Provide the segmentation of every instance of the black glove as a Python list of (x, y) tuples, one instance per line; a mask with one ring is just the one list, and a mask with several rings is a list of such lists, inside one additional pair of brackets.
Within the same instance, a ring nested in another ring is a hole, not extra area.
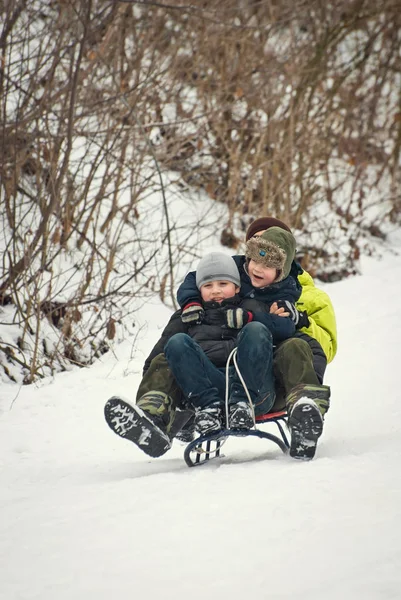
[(289, 316), (293, 322), (296, 327), (296, 329), (300, 329), (304, 327), (309, 327), (309, 320), (308, 315), (306, 311), (298, 311), (294, 304), (288, 301), (281, 301), (281, 300), (277, 302), (278, 308), (284, 308), (286, 312), (289, 312)]
[(307, 311), (298, 311), (299, 317), (298, 323), (296, 325), (296, 329), (306, 328), (310, 326), (310, 323)]
[(182, 322), (188, 324), (200, 324), (204, 318), (205, 312), (203, 308), (199, 303), (195, 302), (191, 302), (184, 306), (182, 310), (181, 317)]
[(241, 308), (228, 308), (224, 310), (225, 326), (229, 328), (240, 329), (244, 326), (249, 322), (253, 320), (253, 316), (252, 312), (245, 310)]

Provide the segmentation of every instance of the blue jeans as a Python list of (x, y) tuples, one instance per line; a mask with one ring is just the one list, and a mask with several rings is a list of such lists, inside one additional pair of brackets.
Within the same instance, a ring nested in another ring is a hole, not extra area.
[[(198, 344), (188, 335), (181, 332), (171, 337), (165, 347), (164, 352), (170, 368), (173, 373), (177, 383), (188, 400), (196, 407), (203, 408), (215, 402), (223, 403), (225, 399), (225, 368), (217, 368), (209, 359)], [(246, 384), (257, 415), (263, 414), (271, 410), (275, 399), (273, 367), (273, 345), (271, 332), (264, 325), (258, 322), (251, 322), (242, 328), (237, 338), (237, 362), (239, 370)], [(235, 403), (241, 400), (248, 400), (235, 368), (231, 367), (229, 382), (229, 403)]]

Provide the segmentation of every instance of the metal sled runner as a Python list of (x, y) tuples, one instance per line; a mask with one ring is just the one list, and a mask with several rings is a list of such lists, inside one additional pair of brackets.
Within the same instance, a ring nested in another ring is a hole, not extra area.
[(256, 424), (269, 423), (275, 423), (280, 433), (280, 437), (271, 433), (255, 429), (246, 430), (232, 429), (223, 429), (217, 432), (203, 435), (196, 439), (187, 446), (184, 453), (184, 458), (187, 465), (191, 467), (201, 465), (207, 462), (211, 459), (221, 457), (221, 448), (229, 437), (254, 437), (263, 438), (272, 441), (281, 449), (283, 453), (287, 453), (289, 449), (289, 441), (284, 427), (287, 428), (287, 414), (285, 410), (282, 411), (269, 413), (256, 417)]

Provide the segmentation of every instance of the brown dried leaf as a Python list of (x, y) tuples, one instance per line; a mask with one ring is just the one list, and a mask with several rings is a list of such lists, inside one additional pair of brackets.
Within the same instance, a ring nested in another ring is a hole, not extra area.
[(51, 238), (51, 242), (54, 244), (58, 244), (59, 243), (61, 238), (61, 233), (59, 225), (55, 230)]
[(81, 320), (82, 316), (81, 312), (76, 308), (72, 311), (71, 315), (72, 321), (77, 322), (78, 322)]
[(106, 334), (108, 338), (109, 339), (113, 340), (115, 338), (116, 332), (116, 327), (115, 322), (117, 321), (111, 317), (108, 322), (106, 328)]

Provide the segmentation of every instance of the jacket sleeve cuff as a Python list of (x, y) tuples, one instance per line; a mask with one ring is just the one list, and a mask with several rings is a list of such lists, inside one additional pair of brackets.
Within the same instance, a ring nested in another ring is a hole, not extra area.
[(190, 302), (186, 304), (183, 308), (183, 310), (185, 310), (190, 307), (196, 306), (197, 307), (202, 307), (200, 303), (198, 302)]

